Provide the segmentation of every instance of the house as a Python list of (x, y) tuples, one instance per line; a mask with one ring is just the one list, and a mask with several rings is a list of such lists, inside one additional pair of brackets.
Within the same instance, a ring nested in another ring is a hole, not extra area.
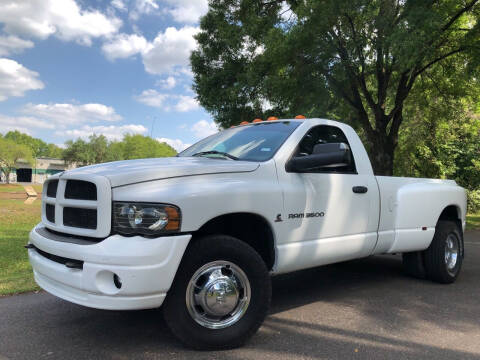
[[(33, 165), (19, 160), (16, 165), (16, 169), (10, 174), (10, 182), (21, 182), (42, 183), (50, 176), (63, 171), (75, 168), (75, 164), (66, 164), (64, 160), (44, 157), (34, 159)], [(6, 182), (4, 174), (0, 174), (1, 182)]]

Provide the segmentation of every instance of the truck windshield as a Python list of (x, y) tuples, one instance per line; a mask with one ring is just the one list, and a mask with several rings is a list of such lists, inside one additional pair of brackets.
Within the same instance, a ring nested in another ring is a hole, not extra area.
[(200, 156), (251, 161), (265, 161), (270, 159), (294, 130), (299, 126), (300, 122), (294, 121), (283, 121), (279, 122), (264, 122), (231, 128), (210, 136), (200, 141), (177, 155), (181, 157), (196, 156)]

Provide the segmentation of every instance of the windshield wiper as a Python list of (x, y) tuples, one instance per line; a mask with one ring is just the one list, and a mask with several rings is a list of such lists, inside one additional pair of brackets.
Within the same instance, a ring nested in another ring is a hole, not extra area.
[(228, 153), (215, 150), (210, 150), (212, 151), (205, 151), (196, 153), (191, 156), (200, 156), (212, 154), (216, 154), (224, 156), (233, 160), (239, 160), (239, 158), (232, 155)]

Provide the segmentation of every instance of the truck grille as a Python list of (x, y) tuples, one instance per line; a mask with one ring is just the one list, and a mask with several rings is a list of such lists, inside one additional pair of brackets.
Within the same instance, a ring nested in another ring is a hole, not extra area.
[(47, 196), (50, 197), (56, 197), (57, 190), (58, 186), (58, 180), (53, 180), (49, 182), (47, 188)]
[(95, 184), (90, 182), (78, 180), (68, 180), (66, 184), (65, 193), (65, 199), (91, 200), (97, 200), (97, 189)]
[(53, 223), (55, 223), (55, 206), (50, 204), (46, 204), (46, 216), (47, 220)]
[(91, 176), (92, 181), (80, 179), (71, 178), (63, 174), (60, 179), (52, 179), (47, 181), (42, 199), (43, 204), (42, 219), (46, 227), (51, 230), (63, 233), (83, 236), (88, 237), (95, 237), (99, 238), (108, 236), (110, 232), (111, 208), (111, 188), (109, 182), (105, 177), (95, 176)]
[(80, 208), (64, 207), (63, 212), (63, 224), (66, 226), (81, 228), (92, 229), (97, 229), (97, 210), (93, 209), (84, 209)]

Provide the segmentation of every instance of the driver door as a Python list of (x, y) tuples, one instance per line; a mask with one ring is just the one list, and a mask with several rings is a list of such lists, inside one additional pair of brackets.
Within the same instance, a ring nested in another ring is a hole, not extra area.
[[(361, 175), (356, 172), (354, 153), (348, 165), (321, 168), (304, 172), (289, 172), (283, 168), (278, 168), (279, 181), (282, 187), (284, 199), (284, 212), (281, 233), (277, 242), (279, 272), (284, 272), (352, 259), (371, 255), (377, 240), (378, 212), (379, 214), (377, 184), (373, 175)], [(313, 153), (316, 144), (343, 143), (349, 146), (348, 140), (340, 128), (328, 125), (319, 125), (310, 129), (300, 142), (292, 156), (307, 156)]]

